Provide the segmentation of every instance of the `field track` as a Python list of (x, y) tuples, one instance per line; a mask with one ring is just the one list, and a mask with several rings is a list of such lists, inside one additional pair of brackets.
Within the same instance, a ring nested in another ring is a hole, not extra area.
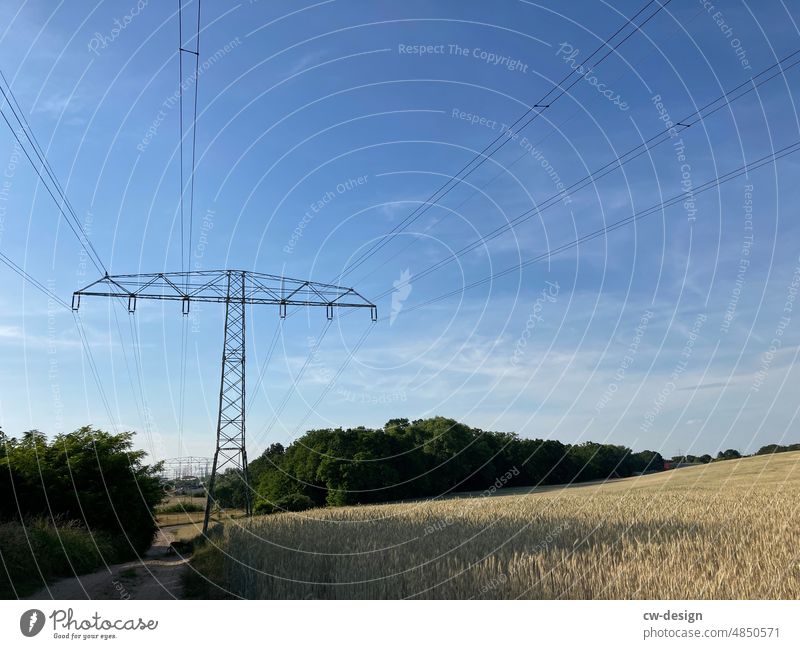
[(25, 599), (53, 599), (57, 600), (74, 599), (179, 599), (182, 594), (182, 578), (188, 560), (169, 552), (169, 543), (174, 540), (174, 535), (167, 529), (162, 529), (145, 557), (139, 560), (109, 566), (99, 571), (81, 576), (62, 579), (36, 592)]

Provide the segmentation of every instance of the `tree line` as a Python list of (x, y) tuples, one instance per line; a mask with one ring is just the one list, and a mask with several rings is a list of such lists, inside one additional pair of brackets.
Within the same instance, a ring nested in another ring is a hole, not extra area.
[[(556, 440), (520, 438), (516, 433), (484, 431), (443, 416), (417, 420), (392, 419), (382, 428), (315, 429), (309, 431), (286, 447), (279, 443), (273, 444), (248, 466), (256, 513), (303, 510), (312, 507), (376, 503), (437, 496), (452, 492), (489, 490), (504, 475), (501, 487), (513, 487), (564, 484), (628, 477), (639, 473), (664, 470), (665, 460), (659, 452), (648, 450), (636, 452), (625, 446), (588, 441), (578, 444), (565, 444)], [(216, 494), (219, 503), (226, 507), (243, 507), (245, 488), (240, 475), (232, 471), (219, 477)], [(726, 449), (715, 456), (683, 454), (667, 459), (672, 463), (707, 463), (744, 457), (736, 449)], [(800, 444), (785, 446), (770, 444), (758, 450), (756, 455), (800, 449)]]
[[(626, 446), (590, 442), (570, 445), (554, 440), (520, 438), (516, 433), (484, 431), (444, 417), (434, 417), (420, 420), (393, 419), (380, 429), (362, 427), (311, 430), (286, 447), (276, 442), (248, 466), (250, 481), (255, 491), (256, 512), (265, 513), (277, 510), (298, 510), (316, 506), (365, 504), (436, 496), (457, 491), (481, 491), (492, 487), (503, 476), (502, 487), (560, 484), (630, 476), (638, 472), (663, 469), (663, 458), (655, 451), (634, 452)], [(231, 471), (218, 482), (217, 497), (222, 504), (240, 507), (244, 500), (244, 486), (239, 476)]]

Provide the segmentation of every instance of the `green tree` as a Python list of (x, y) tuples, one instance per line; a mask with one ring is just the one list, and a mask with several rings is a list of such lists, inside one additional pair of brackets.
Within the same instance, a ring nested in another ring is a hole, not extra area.
[(112, 434), (87, 426), (70, 433), (57, 435), (50, 444), (43, 433), (34, 430), (24, 433), (20, 439), (6, 438), (4, 455), (0, 457), (0, 482), (5, 493), (14, 493), (15, 498), (0, 498), (0, 518), (24, 520), (39, 516), (77, 521), (88, 529), (102, 531), (118, 540), (122, 551), (141, 553), (149, 547), (156, 530), (154, 509), (164, 496), (158, 476), (160, 465), (149, 466), (144, 464), (146, 452), (133, 449), (133, 432)]

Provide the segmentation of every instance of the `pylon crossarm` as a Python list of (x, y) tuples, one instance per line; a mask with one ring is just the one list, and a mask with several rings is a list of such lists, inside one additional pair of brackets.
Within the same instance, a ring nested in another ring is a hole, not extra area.
[(303, 289), (310, 286), (309, 282), (304, 282), (298, 286), (286, 296), (282, 299), (285, 301), (291, 300), (293, 297)]
[(74, 293), (74, 308), (79, 308), (81, 296), (118, 297), (134, 300), (143, 299), (223, 303), (229, 298), (228, 285), (229, 276), (234, 276), (241, 285), (237, 292), (237, 299), (241, 299), (245, 304), (279, 305), (360, 308), (375, 309), (375, 305), (371, 303), (353, 289), (329, 284), (243, 271), (226, 271), (194, 271), (182, 273), (166, 273), (105, 276)]
[(260, 290), (266, 293), (271, 297), (277, 300), (281, 301), (281, 292), (278, 292), (271, 288), (267, 286), (257, 278), (253, 276), (251, 290), (247, 294), (246, 298), (251, 298), (255, 295), (257, 290)]
[(182, 298), (188, 297), (185, 291), (182, 290), (176, 285), (166, 276), (162, 279)]
[(219, 290), (221, 295), (224, 295), (224, 292), (219, 285), (219, 278), (216, 278), (202, 284), (187, 294), (191, 297), (198, 295), (201, 295), (204, 290)]

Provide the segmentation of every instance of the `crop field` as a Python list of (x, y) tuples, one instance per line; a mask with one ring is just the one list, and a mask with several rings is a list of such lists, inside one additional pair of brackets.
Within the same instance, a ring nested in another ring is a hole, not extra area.
[(483, 495), (401, 504), (321, 509), (233, 521), (218, 527), (193, 565), (231, 596), (250, 598), (427, 598), (732, 599), (800, 598), (800, 453), (795, 452), (714, 463), (596, 485)]
[[(202, 531), (205, 507), (205, 499), (201, 498), (177, 497), (170, 497), (156, 508), (156, 519), (158, 526), (162, 529), (167, 529), (176, 540), (187, 541), (199, 535)], [(244, 516), (244, 510), (235, 509), (219, 510), (215, 509), (212, 513), (210, 519), (211, 523), (228, 522)]]

